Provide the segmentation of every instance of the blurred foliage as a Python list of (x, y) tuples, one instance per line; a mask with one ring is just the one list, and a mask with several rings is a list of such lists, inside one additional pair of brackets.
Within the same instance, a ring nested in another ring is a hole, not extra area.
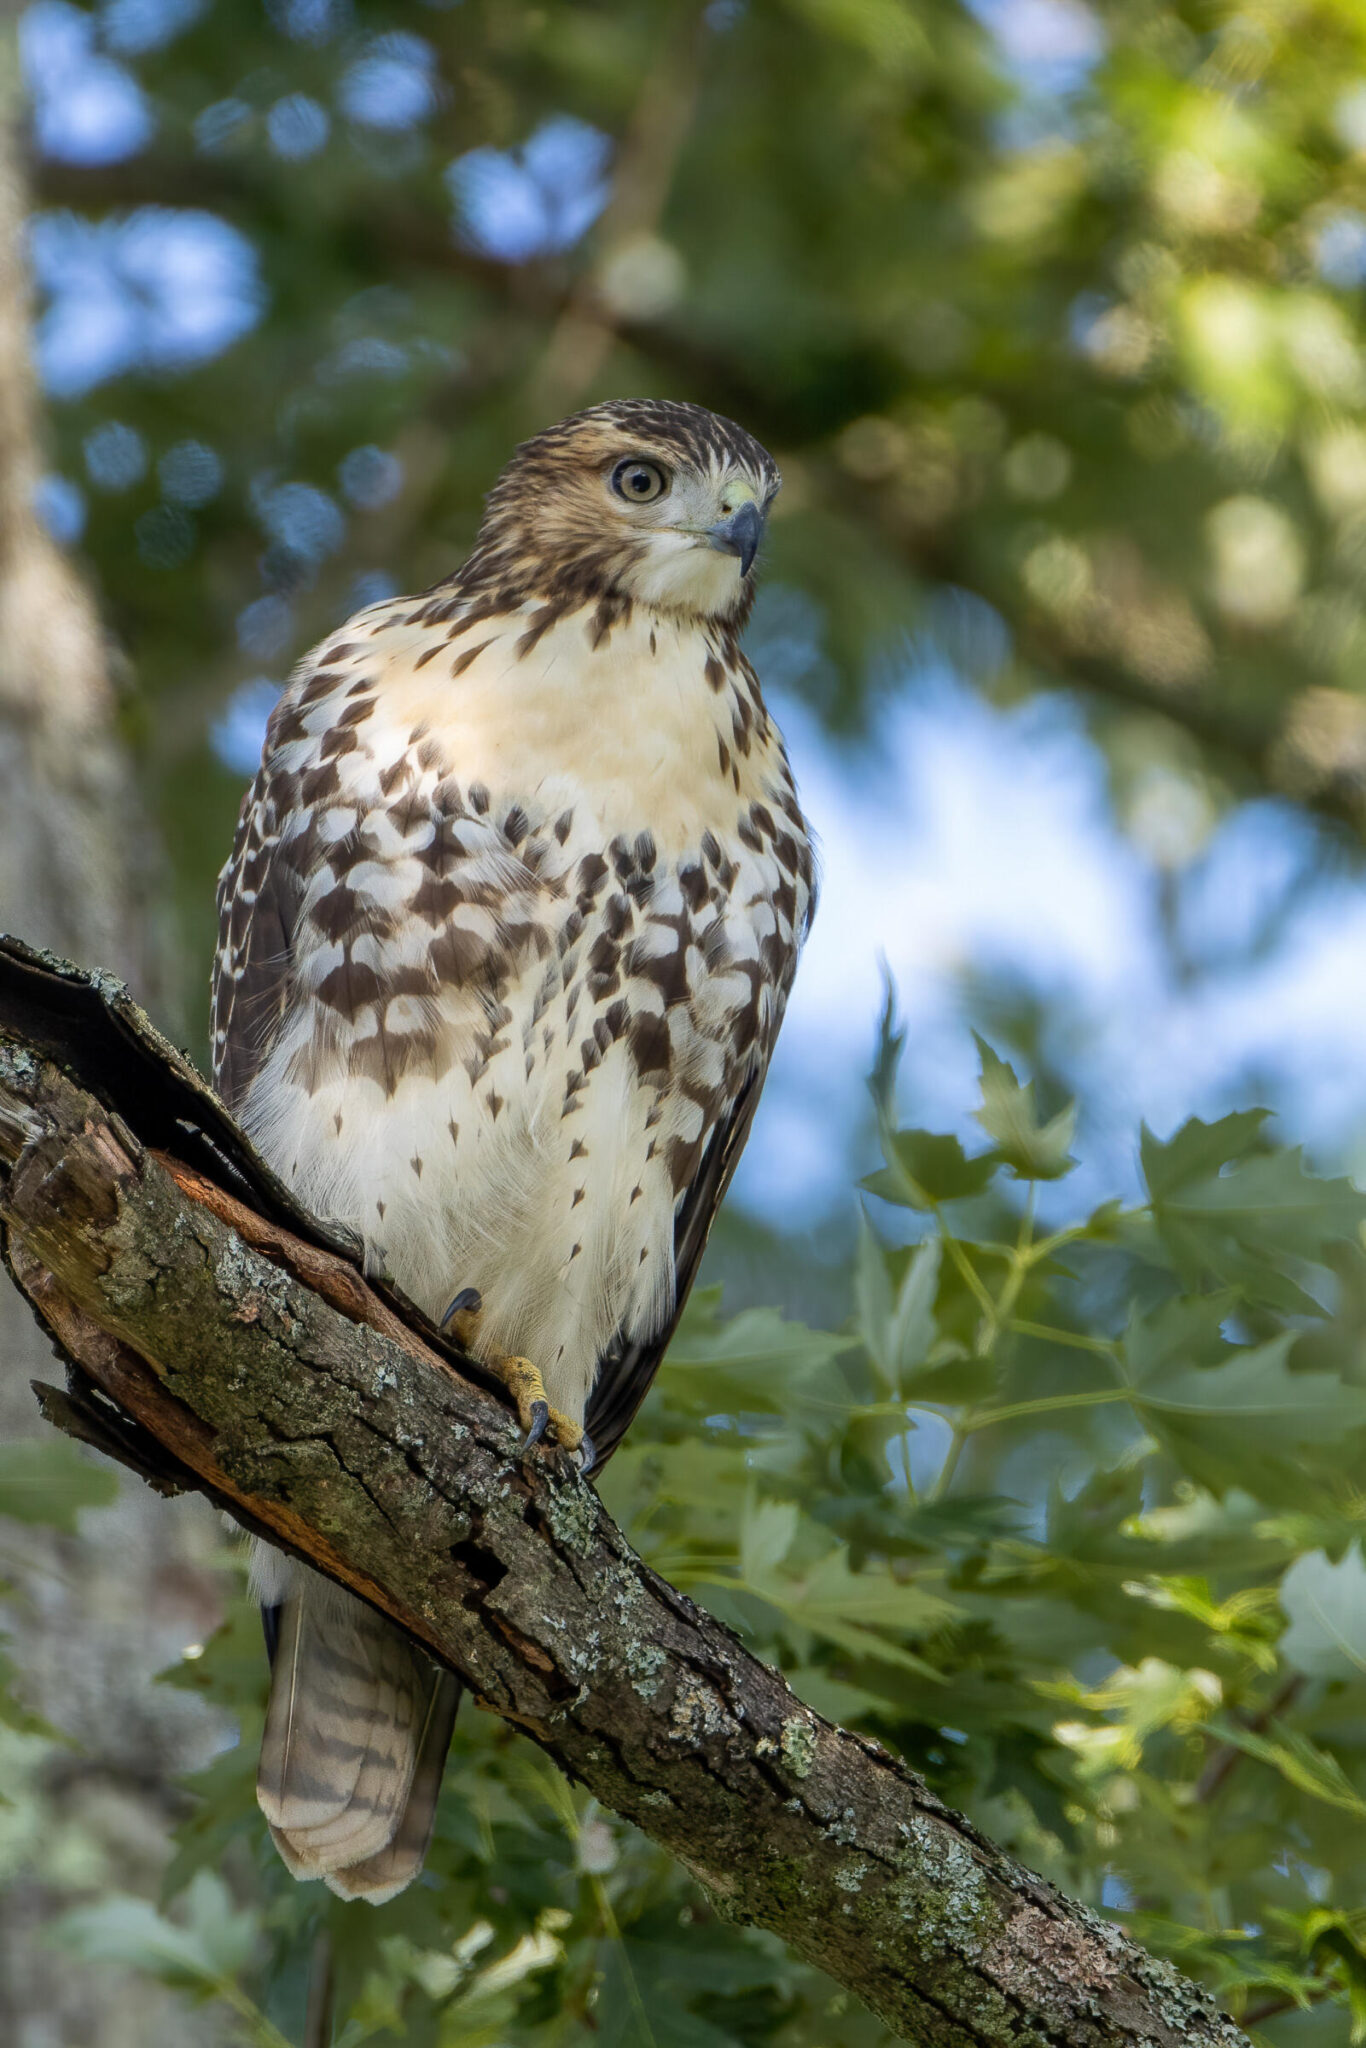
[[(118, 1494), (118, 1481), (112, 1470), (87, 1458), (72, 1442), (54, 1435), (37, 1440), (0, 1445), (0, 1532), (6, 1522), (46, 1527), (67, 1534), (75, 1532), (81, 1508), (108, 1505)], [(4, 1633), (0, 1629), (0, 1729), (61, 1740), (42, 1718), (25, 1705), (15, 1690), (17, 1675)], [(0, 1601), (16, 1592), (4, 1575), (4, 1548), (0, 1542)], [(9, 1803), (1, 1789), (0, 1803)]]
[[(886, 1742), (1011, 1851), (1209, 1984), (1263, 2043), (1366, 2039), (1366, 1493), (1366, 1364), (1359, 1335), (1366, 1292), (1366, 1197), (1268, 1142), (1259, 1111), (1143, 1140), (1145, 1199), (1051, 1229), (1035, 1222), (1039, 1182), (1068, 1174), (1069, 1109), (1045, 1116), (1010, 1067), (982, 1046), (981, 1149), (896, 1124), (891, 1095), (899, 1047), (889, 1010), (873, 1085), (882, 1149), (848, 1286), (855, 1310), (845, 1329), (823, 1334), (759, 1308), (725, 1319), (716, 1289), (695, 1298), (649, 1403), (602, 1481), (606, 1500), (650, 1564), (723, 1617), (815, 1707)], [(283, 1872), (253, 1802), (265, 1677), (257, 1617), (241, 1596), (218, 1634), (167, 1676), (233, 1711), (242, 1737), (199, 1775), (159, 1902), (69, 1882), (74, 1904), (54, 1938), (86, 1959), (115, 1959), (227, 2010), (244, 2042), (299, 2042), (319, 1934), (329, 1932), (337, 1965), (337, 2043), (629, 2048), (874, 2048), (889, 2037), (841, 1993), (763, 1934), (728, 1926), (666, 1855), (569, 1786), (526, 1740), (468, 1703), (460, 1717), (426, 1878), (384, 1908), (342, 1904)], [(22, 1513), (70, 1514), (71, 1480), (45, 1442), (9, 1455), (10, 1486), (29, 1461)]]
[[(762, 667), (852, 727), (907, 633), (920, 634), (1000, 696), (1059, 684), (1081, 689), (1113, 760), (1121, 813), (1161, 840), (1181, 823), (1148, 814), (1153, 767), (1196, 781), (1204, 808), (1268, 785), (1360, 823), (1366, 811), (1366, 16), (1353, 0), (1096, 0), (979, 0), (730, 0), (376, 0), (108, 0), (95, 10), (38, 0), (27, 16), (36, 104), (40, 350), (55, 402), (54, 469), (86, 495), (83, 545), (137, 679), (128, 699), (173, 854), (195, 985), (209, 949), (212, 873), (228, 840), (241, 777), (214, 759), (207, 730), (251, 678), (279, 682), (290, 661), (360, 600), (441, 577), (467, 549), (485, 491), (515, 439), (571, 406), (623, 391), (681, 394), (739, 417), (774, 448), (785, 470), (756, 637)], [(72, 38), (141, 100), (136, 134), (97, 148), (62, 110)]]
[[(981, 0), (975, 13), (947, 0), (267, 0), (36, 0), (24, 19), (34, 103), (38, 348), (52, 403), (51, 517), (80, 543), (127, 662), (125, 716), (164, 829), (184, 940), (186, 1033), (200, 1047), (215, 871), (228, 845), (253, 733), (291, 660), (360, 601), (433, 582), (458, 562), (512, 441), (573, 406), (625, 391), (686, 396), (742, 419), (784, 466), (752, 641), (761, 669), (844, 731), (860, 729), (913, 636), (1004, 702), (1041, 687), (1078, 690), (1110, 762), (1117, 813), (1162, 866), (1232, 798), (1271, 787), (1361, 829), (1366, 793), (1366, 15), (1354, 0)], [(883, 1155), (830, 1334), (701, 1293), (603, 1492), (649, 1560), (727, 1619), (815, 1705), (893, 1745), (1002, 1842), (1213, 1986), (1263, 2041), (1300, 2048), (1366, 2037), (1366, 1414), (1364, 1198), (1271, 1143), (1255, 1111), (1143, 1143), (1144, 1201), (1055, 1227), (1035, 1222), (1035, 1192), (1071, 1170), (1074, 1120), (1037, 1059), (1033, 1087), (982, 1047), (981, 1148), (895, 1124), (891, 1020), (873, 1083)], [(588, 1803), (492, 1716), (462, 1713), (427, 1882), (376, 1913), (292, 1884), (269, 1848), (251, 1794), (265, 1678), (257, 1625), (243, 1597), (220, 1634), (173, 1675), (234, 1713), (242, 1739), (204, 1772), (160, 1901), (114, 1892), (74, 1841), (46, 1842), (27, 1796), (58, 1753), (0, 1664), (0, 1881), (42, 1876), (73, 1899), (60, 1939), (217, 2003), (245, 2042), (299, 2041), (318, 1932), (338, 1957), (338, 2042), (874, 2048), (884, 2033), (764, 1936), (732, 1929), (650, 1844)], [(65, 1529), (109, 1481), (47, 1442), (0, 1453), (0, 1513)], [(134, 98), (128, 146), (79, 162), (75, 52)], [(780, 1254), (761, 1232), (746, 1240), (751, 1298)]]

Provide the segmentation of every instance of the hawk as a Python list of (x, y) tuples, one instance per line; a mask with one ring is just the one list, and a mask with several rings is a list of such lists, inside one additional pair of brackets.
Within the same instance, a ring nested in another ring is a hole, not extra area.
[[(782, 742), (738, 638), (752, 604), (754, 562), (780, 476), (770, 455), (738, 425), (689, 404), (634, 400), (594, 406), (521, 445), (491, 492), (473, 553), (457, 574), (425, 593), (366, 608), (305, 657), (276, 706), (220, 886), (214, 1005), (215, 1085), (264, 1154), (308, 1207), (357, 1233), (367, 1258), (507, 1382), (531, 1446), (546, 1431), (588, 1465), (610, 1456), (646, 1393), (676, 1323), (753, 1117), (814, 903), (813, 851)], [(253, 1566), (273, 1667), (257, 1794), (286, 1865), (345, 1896), (384, 1901), (421, 1870), (460, 1689), (378, 1613), (263, 1545)]]

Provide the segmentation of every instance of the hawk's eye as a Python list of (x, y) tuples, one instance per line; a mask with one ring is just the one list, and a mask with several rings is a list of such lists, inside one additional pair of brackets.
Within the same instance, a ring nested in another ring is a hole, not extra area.
[(639, 458), (628, 458), (618, 463), (612, 474), (611, 484), (616, 493), (629, 502), (644, 504), (658, 498), (667, 489), (667, 478), (664, 471), (653, 463)]

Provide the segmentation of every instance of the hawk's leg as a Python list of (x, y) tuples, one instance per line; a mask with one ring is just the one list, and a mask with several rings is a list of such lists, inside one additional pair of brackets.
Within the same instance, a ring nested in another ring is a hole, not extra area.
[[(586, 1472), (594, 1462), (592, 1442), (582, 1427), (550, 1403), (539, 1367), (526, 1358), (500, 1353), (478, 1353), (482, 1364), (502, 1381), (511, 1395), (524, 1431), (523, 1452), (539, 1443), (549, 1428), (561, 1447), (579, 1454), (581, 1469)], [(483, 1305), (477, 1290), (468, 1287), (455, 1297), (441, 1320), (463, 1349), (471, 1349)]]

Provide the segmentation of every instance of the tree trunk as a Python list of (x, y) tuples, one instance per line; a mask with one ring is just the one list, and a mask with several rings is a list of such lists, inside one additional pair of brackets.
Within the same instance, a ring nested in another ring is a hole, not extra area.
[[(182, 2020), (178, 2004), (139, 1980), (120, 1985), (107, 1970), (55, 1964), (37, 1937), (70, 1897), (53, 1873), (77, 1836), (84, 1856), (154, 1889), (168, 1849), (173, 1777), (207, 1755), (218, 1735), (212, 1717), (191, 1697), (149, 1681), (213, 1623), (218, 1609), (213, 1518), (198, 1502), (170, 1512), (130, 1485), (113, 1507), (88, 1515), (75, 1538), (40, 1530), (6, 1530), (5, 1576), (16, 1590), (4, 1616), (30, 1704), (79, 1743), (79, 1754), (47, 1754), (5, 1736), (5, 1783), (28, 1823), (17, 1869), (0, 1872), (0, 2041), (121, 2048), (158, 2038), (208, 2044), (222, 2037), (211, 2015)], [(78, 959), (105, 961), (162, 1010), (168, 999), (157, 911), (155, 849), (120, 733), (105, 640), (91, 593), (34, 514), (34, 491), (43, 467), (38, 395), (29, 355), (30, 296), (21, 253), (27, 209), (19, 146), (20, 110), (14, 28), (7, 9), (0, 25), (0, 925)], [(50, 1365), (50, 1350), (18, 1295), (0, 1279), (0, 1440), (31, 1434), (37, 1424), (27, 1382)]]

